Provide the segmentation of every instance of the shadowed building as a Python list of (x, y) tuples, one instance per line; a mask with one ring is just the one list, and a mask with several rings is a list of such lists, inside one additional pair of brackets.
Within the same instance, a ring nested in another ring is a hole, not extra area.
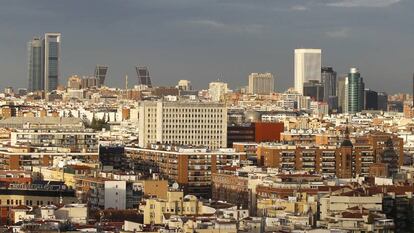
[(36, 37), (34, 39), (29, 42), (28, 43), (28, 73), (29, 85), (28, 87), (29, 91), (38, 91), (43, 90), (44, 84), (43, 74), (42, 59), (42, 42), (40, 38)]
[(97, 65), (95, 69), (94, 75), (98, 80), (99, 81), (98, 84), (99, 87), (103, 86), (104, 84), (108, 69), (108, 66), (104, 65)]
[(56, 90), (59, 84), (60, 66), (60, 55), (61, 33), (46, 33), (43, 41), (44, 47), (44, 91), (48, 92)]
[(136, 69), (138, 81), (139, 86), (140, 85), (145, 85), (149, 87), (152, 87), (151, 80), (149, 73), (148, 67), (141, 67), (137, 66)]

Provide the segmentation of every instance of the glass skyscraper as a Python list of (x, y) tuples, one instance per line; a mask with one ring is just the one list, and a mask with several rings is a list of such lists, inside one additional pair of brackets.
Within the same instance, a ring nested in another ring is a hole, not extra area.
[(347, 78), (346, 81), (346, 91), (345, 91), (347, 96), (346, 99), (347, 99), (346, 110), (347, 113), (355, 113), (360, 112), (363, 110), (364, 104), (364, 93), (365, 85), (361, 76), (357, 68), (351, 68)]
[(324, 89), (324, 96), (323, 98), (326, 103), (327, 101), (328, 103), (329, 97), (336, 96), (337, 96), (337, 81), (336, 72), (334, 71), (332, 67), (322, 67), (321, 72), (321, 82), (323, 83)]
[(43, 68), (42, 55), (43, 57), (42, 43), (41, 39), (37, 37), (35, 37), (29, 42), (28, 43), (28, 79), (29, 81), (28, 86), (28, 90), (31, 91), (36, 91), (43, 90), (44, 86), (43, 72)]
[(57, 89), (59, 83), (60, 61), (60, 53), (61, 33), (46, 33), (43, 39), (36, 37), (28, 43), (28, 79), (29, 83), (28, 87), (29, 91), (37, 91), (44, 90), (45, 92), (49, 92)]
[(57, 89), (59, 83), (60, 61), (60, 53), (61, 33), (46, 33), (43, 41), (44, 49), (44, 90), (47, 92)]
[(148, 67), (142, 67), (136, 66), (136, 70), (137, 74), (138, 82), (139, 85), (145, 85), (149, 87), (152, 87), (151, 79), (149, 73)]
[(97, 65), (95, 69), (94, 75), (99, 81), (98, 85), (99, 87), (103, 86), (105, 81), (108, 68), (108, 66), (104, 65)]

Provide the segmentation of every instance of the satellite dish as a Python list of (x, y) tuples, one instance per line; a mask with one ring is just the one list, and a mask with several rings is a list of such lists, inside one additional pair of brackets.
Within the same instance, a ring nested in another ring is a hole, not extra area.
[(179, 188), (179, 184), (175, 182), (172, 186), (172, 188), (178, 190)]

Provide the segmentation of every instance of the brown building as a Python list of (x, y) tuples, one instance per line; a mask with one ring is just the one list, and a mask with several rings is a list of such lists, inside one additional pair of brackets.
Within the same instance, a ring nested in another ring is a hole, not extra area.
[[(263, 144), (259, 145), (257, 150), (258, 164), (267, 167), (279, 168), (287, 171), (304, 170), (321, 174), (335, 176), (342, 178), (349, 178), (358, 176), (369, 176), (371, 166), (378, 161), (384, 161), (383, 156), (388, 158), (387, 162), (389, 166), (395, 169), (402, 165), (403, 159), (402, 140), (394, 135), (383, 133), (372, 133), (360, 138), (356, 138), (354, 145), (348, 137), (343, 141), (339, 147), (333, 146), (309, 146), (274, 144)], [(394, 146), (396, 159), (389, 158), (383, 154), (389, 139)]]
[(215, 151), (211, 151), (204, 148), (189, 148), (161, 145), (153, 145), (151, 149), (147, 149), (130, 147), (126, 147), (125, 150), (127, 157), (132, 158), (143, 170), (147, 169), (153, 172), (159, 171), (160, 174), (171, 181), (176, 182), (183, 188), (185, 193), (209, 198), (211, 195), (211, 187), (212, 175), (223, 167), (246, 160), (246, 153), (240, 152), (236, 152), (232, 149), (220, 149)]
[(281, 134), (284, 130), (284, 126), (283, 122), (253, 122), (248, 124), (240, 125), (233, 125), (227, 127), (227, 147), (231, 148), (235, 142), (257, 142), (255, 143), (264, 142), (276, 142), (281, 140)]
[(236, 205), (245, 209), (249, 207), (249, 198), (248, 181), (248, 177), (244, 176), (236, 175), (236, 171), (239, 167), (235, 167), (227, 166), (229, 167), (224, 167), (214, 174), (212, 174), (212, 198), (215, 200), (219, 200), (228, 202)]
[(51, 166), (53, 162), (53, 158), (56, 156), (69, 156), (75, 159), (79, 159), (86, 162), (98, 162), (98, 152), (88, 153), (79, 152), (79, 153), (68, 152), (40, 151), (39, 149), (31, 147), (9, 147), (4, 151), (0, 151), (0, 169), (9, 170), (32, 170), (32, 166)]

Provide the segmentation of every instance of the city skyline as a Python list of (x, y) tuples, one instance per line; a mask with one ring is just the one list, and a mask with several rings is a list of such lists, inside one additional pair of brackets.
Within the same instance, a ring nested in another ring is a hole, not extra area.
[[(373, 89), (390, 93), (409, 92), (412, 70), (410, 61), (414, 59), (413, 50), (409, 45), (412, 37), (410, 23), (405, 12), (413, 9), (414, 3), (407, 1), (386, 0), (376, 1), (369, 0), (337, 1), (291, 1), (287, 3), (276, 3), (264, 1), (254, 5), (245, 1), (227, 1), (208, 4), (198, 1), (177, 0), (173, 2), (155, 1), (151, 5), (140, 1), (123, 1), (115, 3), (109, 1), (89, 2), (74, 1), (63, 6), (55, 2), (40, 1), (34, 5), (28, 1), (8, 3), (2, 3), (1, 11), (7, 26), (7, 35), (0, 39), (0, 67), (3, 72), (1, 86), (27, 87), (26, 54), (25, 43), (42, 31), (58, 31), (63, 34), (61, 83), (64, 83), (71, 74), (90, 75), (95, 64), (108, 64), (110, 68), (107, 79), (110, 86), (123, 87), (125, 74), (134, 78), (134, 65), (139, 64), (147, 64), (158, 85), (173, 86), (181, 79), (191, 80), (195, 88), (207, 88), (209, 82), (223, 74), (223, 81), (228, 82), (232, 89), (246, 85), (246, 79), (251, 72), (270, 72), (276, 76), (276, 91), (282, 91), (293, 86), (293, 49), (303, 47), (321, 48), (324, 52), (322, 59), (322, 66), (332, 66), (340, 74), (344, 74), (352, 67), (358, 67), (364, 75), (366, 85)], [(241, 15), (260, 13), (260, 17), (241, 19), (232, 12), (233, 19), (225, 15), (231, 10)], [(384, 26), (373, 22), (386, 16), (388, 20)], [(92, 11), (78, 10), (96, 4)], [(207, 13), (197, 14), (207, 6)], [(147, 16), (148, 20), (141, 21), (143, 16)], [(361, 21), (356, 27), (355, 20)], [(121, 43), (114, 42), (117, 37)], [(309, 35), (303, 38), (303, 32)], [(317, 17), (323, 11), (323, 16)]]

